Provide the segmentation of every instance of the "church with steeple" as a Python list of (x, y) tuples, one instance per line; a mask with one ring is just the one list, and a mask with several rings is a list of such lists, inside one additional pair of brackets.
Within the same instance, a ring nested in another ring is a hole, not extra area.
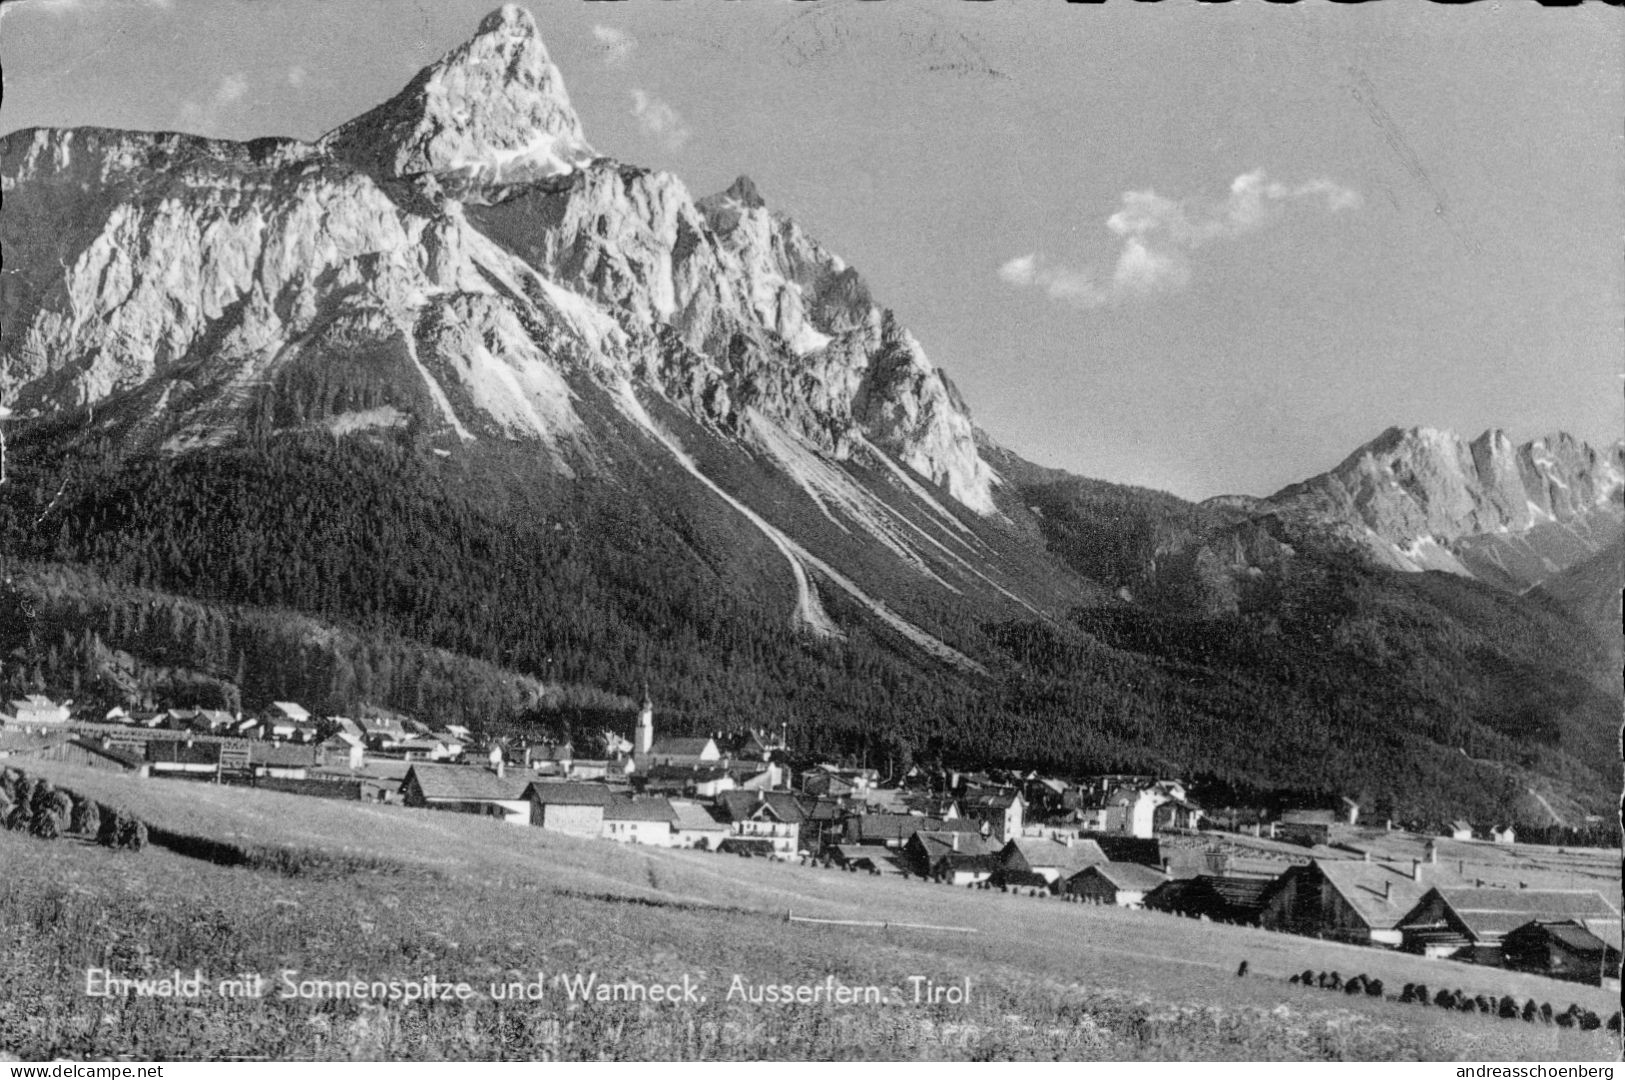
[(638, 772), (645, 772), (652, 766), (671, 766), (686, 767), (726, 764), (715, 740), (707, 736), (684, 737), (665, 736), (657, 738), (655, 733), (653, 704), (646, 686), (633, 732), (633, 761)]

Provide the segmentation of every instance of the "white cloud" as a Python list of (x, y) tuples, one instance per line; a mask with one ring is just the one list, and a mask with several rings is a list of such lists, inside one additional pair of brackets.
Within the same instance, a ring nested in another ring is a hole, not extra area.
[(303, 85), (307, 77), (307, 71), (301, 66), (295, 65), (290, 67), (287, 73), (287, 80), (290, 86), (297, 88)]
[(244, 98), (249, 88), (246, 77), (240, 73), (232, 73), (223, 77), (208, 101), (203, 103), (188, 101), (182, 103), (178, 112), (179, 123), (183, 130), (210, 136), (215, 135), (224, 114)]
[(691, 132), (675, 109), (663, 100), (640, 89), (632, 89), (631, 94), (633, 102), (632, 113), (645, 133), (660, 140), (671, 150), (681, 149), (691, 136)]
[(635, 37), (625, 31), (600, 24), (595, 24), (592, 29), (593, 36), (599, 44), (605, 63), (612, 67), (624, 66), (638, 45)]
[(1049, 266), (1037, 252), (1010, 260), (999, 269), (999, 278), (1016, 287), (1042, 287), (1052, 299), (1087, 308), (1184, 288), (1192, 278), (1192, 253), (1213, 241), (1238, 238), (1264, 227), (1284, 213), (1287, 204), (1299, 201), (1318, 203), (1332, 214), (1360, 206), (1359, 193), (1321, 177), (1293, 187), (1267, 178), (1261, 170), (1237, 176), (1223, 201), (1172, 200), (1151, 190), (1124, 192), (1119, 209), (1106, 220), (1107, 229), (1122, 238), (1122, 247), (1110, 277), (1105, 279), (1091, 270)]

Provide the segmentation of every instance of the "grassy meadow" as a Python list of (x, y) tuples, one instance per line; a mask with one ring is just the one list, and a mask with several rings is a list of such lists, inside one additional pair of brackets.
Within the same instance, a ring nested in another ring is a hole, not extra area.
[[(466, 1059), (531, 1058), (1592, 1059), (1619, 1056), (1610, 1035), (1400, 1004), (1392, 998), (1405, 981), (1612, 1012), (1618, 1002), (1609, 992), (1512, 973), (1164, 916), (713, 855), (578, 841), (471, 817), (113, 775), (46, 763), (38, 769), (59, 786), (133, 812), (159, 831), (206, 837), (255, 857), (228, 867), (153, 847), (137, 853), (0, 832), (0, 1049), (17, 1057)], [(467, 981), (477, 994), (466, 1002), (390, 1002), (282, 999), (276, 973), (287, 968), (300, 978)], [(85, 970), (95, 966), (126, 976), (202, 969), (206, 986), (247, 971), (269, 979), (264, 997), (106, 998), (86, 994)], [(676, 981), (687, 975), (706, 1000), (688, 1004), (568, 1001), (554, 976), (592, 972), (607, 980)], [(727, 999), (735, 974), (745, 984), (876, 985), (895, 998), (882, 1005), (774, 1004)], [(1382, 978), (1387, 999), (1297, 988), (1286, 977), (1305, 968)], [(968, 928), (972, 933), (788, 924), (787, 911), (828, 918), (902, 921)], [(968, 1002), (915, 1003), (909, 975), (947, 986), (971, 982)], [(491, 983), (533, 982), (540, 971), (547, 988), (541, 1001), (492, 1000)]]

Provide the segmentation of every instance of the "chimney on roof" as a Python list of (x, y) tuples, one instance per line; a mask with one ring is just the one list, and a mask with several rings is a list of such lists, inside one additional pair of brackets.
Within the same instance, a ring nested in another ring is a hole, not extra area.
[(1371, 863), (1371, 854), (1369, 850), (1362, 850), (1362, 861), (1366, 863)]
[(1412, 878), (1414, 882), (1422, 882), (1422, 869), (1423, 863), (1419, 860), (1413, 860), (1412, 873)]
[(1384, 881), (1383, 892), (1383, 899), (1385, 903), (1391, 900), (1391, 881)]

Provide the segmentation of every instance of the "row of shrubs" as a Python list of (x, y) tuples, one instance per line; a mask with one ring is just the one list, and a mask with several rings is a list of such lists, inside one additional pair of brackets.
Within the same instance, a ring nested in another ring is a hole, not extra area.
[(27, 833), (41, 839), (50, 840), (72, 834), (95, 837), (96, 842), (104, 847), (140, 851), (148, 845), (148, 831), (145, 824), (122, 810), (106, 806), (54, 786), (45, 778), (33, 778), (14, 768), (0, 769), (0, 819), (8, 830)]
[[(1520, 1006), (1516, 998), (1484, 995), (1468, 996), (1463, 991), (1440, 989), (1431, 995), (1428, 986), (1420, 983), (1406, 983), (1397, 1000), (1403, 1004), (1414, 1004), (1497, 1016), (1503, 1019), (1514, 1019), (1591, 1030), (1604, 1026), (1603, 1020), (1594, 1012), (1572, 1003), (1565, 1012), (1555, 1012), (1549, 1003), (1538, 1004), (1532, 998)], [(1382, 996), (1382, 982), (1359, 974), (1344, 982), (1336, 971), (1329, 973), (1306, 970), (1289, 978), (1290, 983), (1353, 994), (1364, 992), (1371, 996)], [(1621, 1031), (1621, 1014), (1617, 1010), (1607, 1021), (1609, 1032)]]

